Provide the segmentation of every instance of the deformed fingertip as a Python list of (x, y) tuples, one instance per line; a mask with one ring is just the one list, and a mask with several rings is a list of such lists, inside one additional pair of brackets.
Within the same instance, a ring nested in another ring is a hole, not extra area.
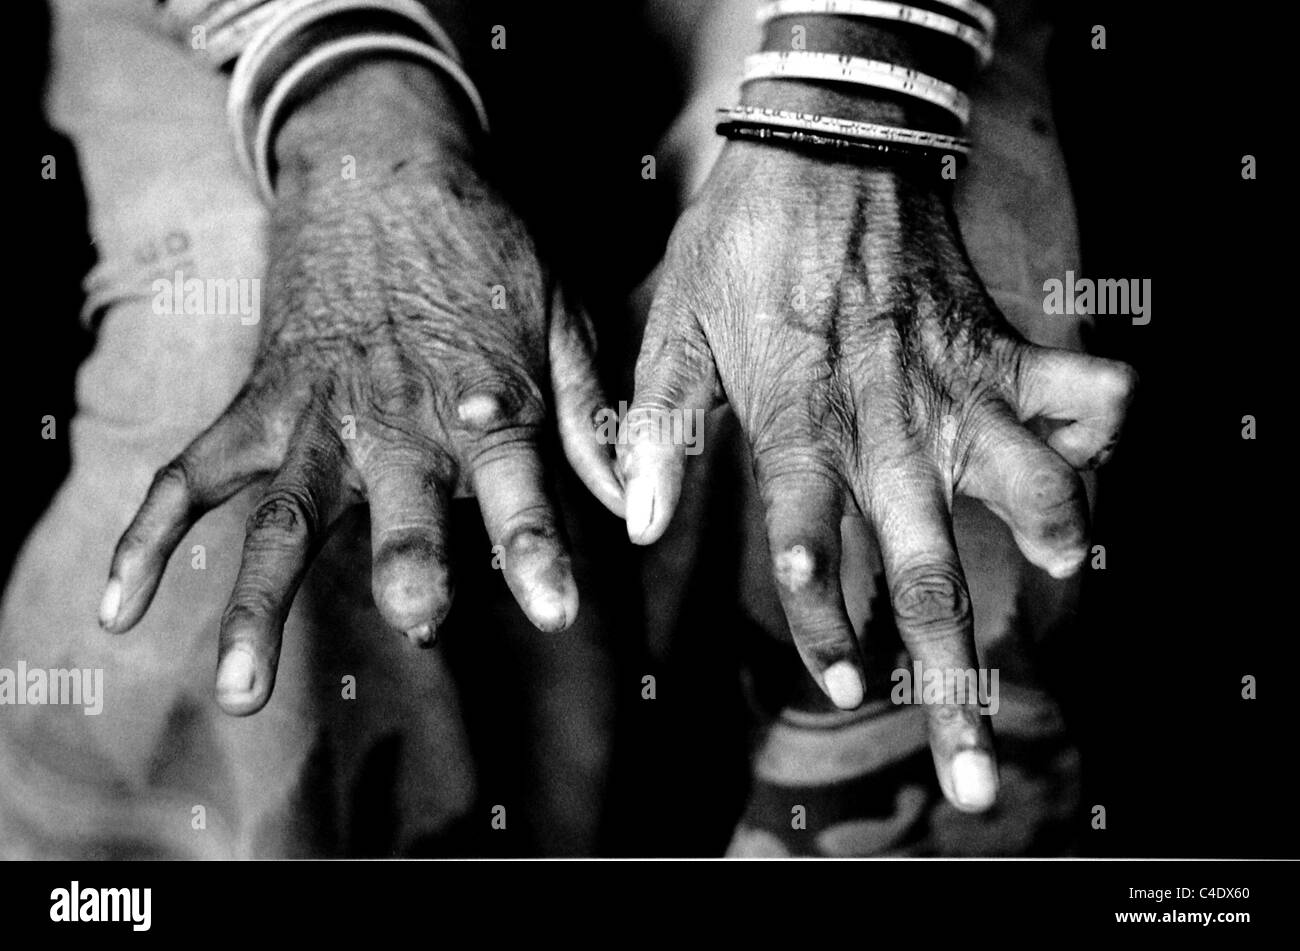
[(436, 642), (436, 635), (433, 626), (428, 622), (415, 626), (405, 631), (406, 635), (413, 645), (420, 648), (425, 648), (430, 647)]

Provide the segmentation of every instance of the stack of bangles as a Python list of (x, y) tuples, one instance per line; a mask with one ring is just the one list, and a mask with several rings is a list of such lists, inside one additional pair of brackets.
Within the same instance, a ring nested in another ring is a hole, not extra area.
[(235, 60), (227, 101), (227, 118), (240, 163), (257, 184), (263, 199), (270, 204), (274, 197), (271, 152), (274, 134), (287, 108), (300, 99), (313, 82), (346, 61), (381, 54), (400, 57), (429, 65), (454, 83), (486, 134), (488, 121), (480, 94), (462, 67), (460, 57), (449, 36), (419, 0), (166, 0), (165, 12), (177, 29), (203, 40), (191, 43), (219, 68)]
[[(719, 109), (716, 132), (730, 139), (748, 139), (866, 154), (874, 157), (919, 160), (942, 160), (951, 156), (963, 162), (971, 151), (971, 140), (961, 136), (808, 113), (748, 106)], [(971, 111), (968, 97), (958, 87), (913, 69), (883, 61), (828, 52), (792, 51), (764, 51), (747, 57), (742, 83), (777, 79), (841, 83), (870, 88), (920, 101), (948, 112), (965, 128)], [(996, 21), (990, 10), (975, 0), (929, 0), (952, 11), (952, 16), (884, 0), (771, 0), (758, 9), (759, 24), (790, 16), (826, 16), (856, 18), (904, 24), (930, 31), (967, 46), (980, 66), (991, 62)]]

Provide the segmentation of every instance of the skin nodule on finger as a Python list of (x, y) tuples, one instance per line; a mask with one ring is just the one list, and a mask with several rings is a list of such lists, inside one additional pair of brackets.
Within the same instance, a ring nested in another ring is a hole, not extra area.
[(501, 423), (504, 418), (500, 401), (489, 393), (475, 393), (467, 396), (457, 405), (457, 418), (470, 429), (485, 431)]

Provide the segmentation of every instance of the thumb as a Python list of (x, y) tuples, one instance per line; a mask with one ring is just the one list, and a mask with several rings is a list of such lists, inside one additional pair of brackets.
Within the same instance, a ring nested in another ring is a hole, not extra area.
[(591, 493), (612, 512), (621, 518), (625, 515), (623, 491), (614, 471), (614, 459), (596, 424), (598, 415), (611, 412), (599, 380), (594, 357), (594, 335), (589, 319), (579, 306), (569, 301), (558, 285), (553, 289), (549, 335), (549, 364), (561, 444), (570, 465)]
[(708, 343), (696, 320), (673, 290), (662, 283), (653, 303), (636, 366), (634, 399), (625, 422), (627, 437), (618, 441), (619, 470), (625, 489), (628, 538), (639, 544), (650, 544), (662, 536), (678, 503), (687, 454), (699, 451), (705, 413), (720, 401), (716, 370)]

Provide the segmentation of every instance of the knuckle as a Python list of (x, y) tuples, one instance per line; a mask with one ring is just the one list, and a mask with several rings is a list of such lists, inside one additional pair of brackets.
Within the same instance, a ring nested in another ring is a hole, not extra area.
[(900, 629), (915, 636), (944, 636), (970, 627), (973, 617), (970, 599), (963, 580), (954, 566), (946, 564), (931, 564), (908, 570), (895, 579), (891, 592), (891, 604)]
[(1069, 516), (1074, 514), (1085, 501), (1082, 483), (1073, 471), (1061, 466), (1029, 466), (1019, 474), (1013, 494), (1013, 503), (1043, 516)]
[(802, 497), (811, 493), (823, 493), (828, 496), (843, 489), (843, 482), (828, 446), (812, 444), (802, 444), (797, 440), (773, 438), (752, 441), (753, 468), (763, 501), (769, 508), (779, 503), (785, 496), (797, 494)]
[(270, 598), (259, 590), (247, 589), (240, 592), (238, 598), (227, 605), (220, 618), (220, 628), (224, 642), (231, 643), (235, 637), (241, 640), (247, 640), (250, 630), (258, 629), (266, 617), (272, 616), (274, 608)]
[(817, 623), (795, 617), (790, 619), (792, 633), (805, 653), (815, 658), (822, 666), (828, 666), (841, 659), (852, 656), (854, 652), (854, 642), (851, 634), (839, 625), (832, 622)]
[(541, 503), (516, 515), (503, 534), (503, 542), (510, 558), (521, 559), (555, 551), (559, 543), (559, 532), (549, 508)]
[(381, 418), (392, 417), (405, 417), (417, 412), (426, 400), (426, 387), (419, 379), (412, 375), (400, 373), (385, 379), (375, 381), (371, 384), (368, 401), (373, 412)]
[(191, 460), (182, 454), (157, 470), (152, 480), (149, 492), (150, 495), (179, 491), (187, 495), (191, 495), (195, 485), (194, 468)]
[(259, 501), (250, 514), (247, 527), (248, 535), (263, 538), (270, 536), (279, 538), (289, 543), (303, 542), (312, 535), (318, 521), (318, 514), (310, 494), (304, 487), (284, 485), (270, 489)]

